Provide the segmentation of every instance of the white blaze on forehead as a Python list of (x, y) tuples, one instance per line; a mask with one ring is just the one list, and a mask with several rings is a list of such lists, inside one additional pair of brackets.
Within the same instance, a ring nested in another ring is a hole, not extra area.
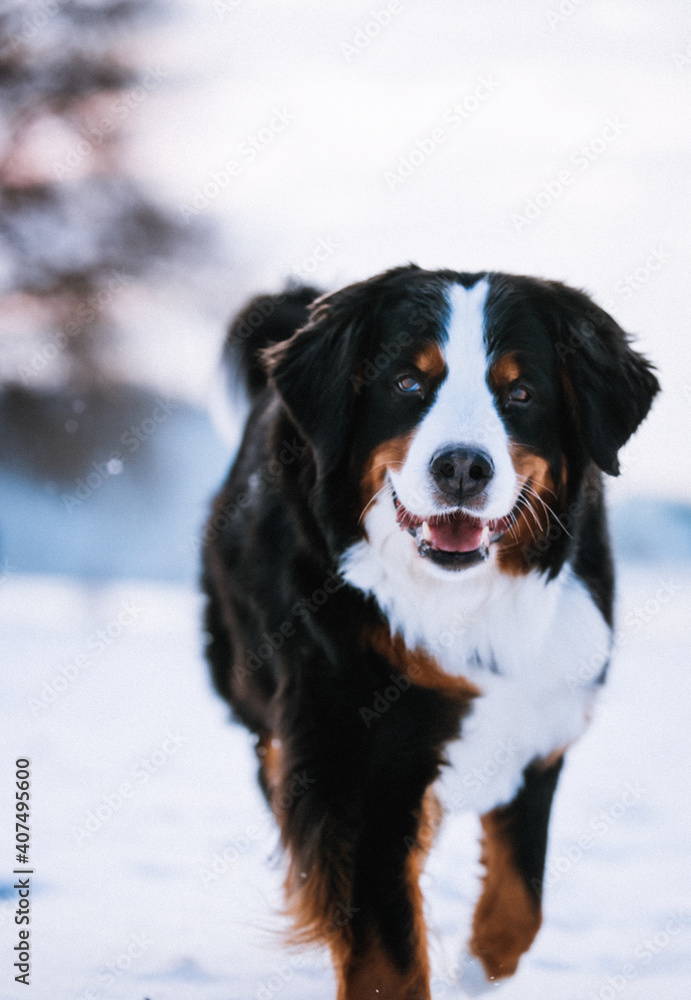
[(494, 476), (487, 488), (487, 503), (484, 509), (472, 511), (475, 515), (488, 519), (499, 518), (509, 513), (516, 498), (516, 478), (509, 451), (509, 440), (487, 383), (487, 357), (484, 336), (484, 310), (489, 288), (488, 280), (483, 279), (470, 288), (455, 284), (448, 289), (449, 314), (446, 342), (443, 347), (448, 373), (438, 392), (436, 399), (422, 421), (414, 437), (405, 462), (400, 472), (390, 471), (393, 484), (402, 505), (419, 516), (427, 516), (447, 510), (434, 499), (434, 483), (429, 470), (432, 457), (449, 448), (462, 446), (481, 450), (489, 455), (494, 465)]

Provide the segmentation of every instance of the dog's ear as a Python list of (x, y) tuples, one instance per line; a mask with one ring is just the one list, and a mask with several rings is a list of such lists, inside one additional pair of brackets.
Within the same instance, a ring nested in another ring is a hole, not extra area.
[(567, 398), (587, 452), (600, 469), (611, 475), (618, 475), (619, 469), (617, 454), (648, 413), (653, 399), (660, 387), (649, 362), (631, 346), (629, 337), (608, 313), (594, 304), (585, 294), (556, 283), (549, 283), (556, 297), (556, 310), (559, 317), (556, 346), (561, 363)]
[(366, 335), (367, 320), (374, 308), (372, 279), (318, 298), (311, 306), (309, 322), (288, 340), (275, 345), (264, 352), (263, 359), (271, 380), (294, 421), (315, 452), (318, 476), (322, 478), (334, 469), (342, 453), (349, 431), (357, 382), (355, 372)]

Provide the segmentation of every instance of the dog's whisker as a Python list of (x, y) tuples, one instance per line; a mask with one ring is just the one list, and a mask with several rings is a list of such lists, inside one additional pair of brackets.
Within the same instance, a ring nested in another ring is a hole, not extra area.
[[(525, 524), (528, 530), (533, 541), (537, 541), (537, 536), (533, 527), (526, 517), (526, 508), (521, 508), (520, 514), (523, 518)], [(528, 507), (533, 514), (532, 508)], [(538, 524), (539, 527), (539, 521)]]
[(532, 505), (526, 497), (520, 497), (517, 506), (522, 510), (529, 511), (535, 521), (537, 527), (541, 530), (543, 530), (543, 526)]
[(554, 510), (544, 500), (538, 493), (533, 491), (532, 494), (543, 506), (548, 513), (551, 514), (554, 519), (564, 532), (569, 538), (573, 537)]
[[(532, 477), (525, 477), (516, 472), (516, 477), (523, 486), (532, 484)], [(541, 488), (547, 492), (552, 494), (557, 500), (559, 495), (553, 490), (545, 484), (541, 483)]]
[[(517, 473), (517, 477), (522, 483), (521, 495), (534, 497), (542, 506), (545, 510), (547, 518), (547, 528), (549, 524), (549, 514), (556, 522), (569, 538), (573, 537), (561, 520), (559, 516), (534, 487), (531, 478), (522, 476)], [(546, 487), (543, 487), (549, 492), (553, 493), (555, 492)]]
[(360, 524), (371, 506), (381, 497), (388, 492), (392, 497), (394, 493), (393, 487), (389, 480), (387, 479), (383, 486), (378, 490), (368, 502), (358, 518), (358, 524)]

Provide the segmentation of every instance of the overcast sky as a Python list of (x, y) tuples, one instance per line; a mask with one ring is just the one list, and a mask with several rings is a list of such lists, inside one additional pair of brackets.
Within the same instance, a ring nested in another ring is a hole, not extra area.
[[(410, 260), (427, 267), (505, 270), (554, 278), (584, 288), (631, 332), (659, 367), (665, 392), (624, 458), (624, 473), (614, 490), (691, 498), (691, 353), (689, 333), (689, 229), (691, 18), (681, 0), (655, 3), (537, 0), (528, 5), (505, 2), (311, 2), (264, 0), (187, 0), (185, 18), (141, 54), (144, 63), (171, 75), (172, 87), (156, 89), (137, 113), (137, 169), (171, 200), (181, 219), (198, 215), (218, 219), (229, 241), (227, 311), (257, 290), (278, 289), (289, 272), (330, 288)], [(184, 320), (169, 319), (180, 349), (172, 353), (165, 329), (141, 342), (142, 361), (158, 367), (160, 377), (200, 397), (204, 394), (222, 330), (214, 313), (203, 336), (185, 336)]]

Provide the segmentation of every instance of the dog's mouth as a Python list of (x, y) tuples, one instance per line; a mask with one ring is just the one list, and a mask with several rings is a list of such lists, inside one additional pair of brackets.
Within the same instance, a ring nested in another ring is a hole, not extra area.
[(481, 563), (489, 558), (491, 545), (499, 541), (510, 523), (510, 516), (493, 520), (477, 518), (460, 511), (455, 511), (425, 519), (413, 514), (404, 507), (394, 492), (393, 499), (396, 510), (396, 519), (401, 529), (407, 531), (415, 538), (419, 554), (448, 569), (458, 570)]

